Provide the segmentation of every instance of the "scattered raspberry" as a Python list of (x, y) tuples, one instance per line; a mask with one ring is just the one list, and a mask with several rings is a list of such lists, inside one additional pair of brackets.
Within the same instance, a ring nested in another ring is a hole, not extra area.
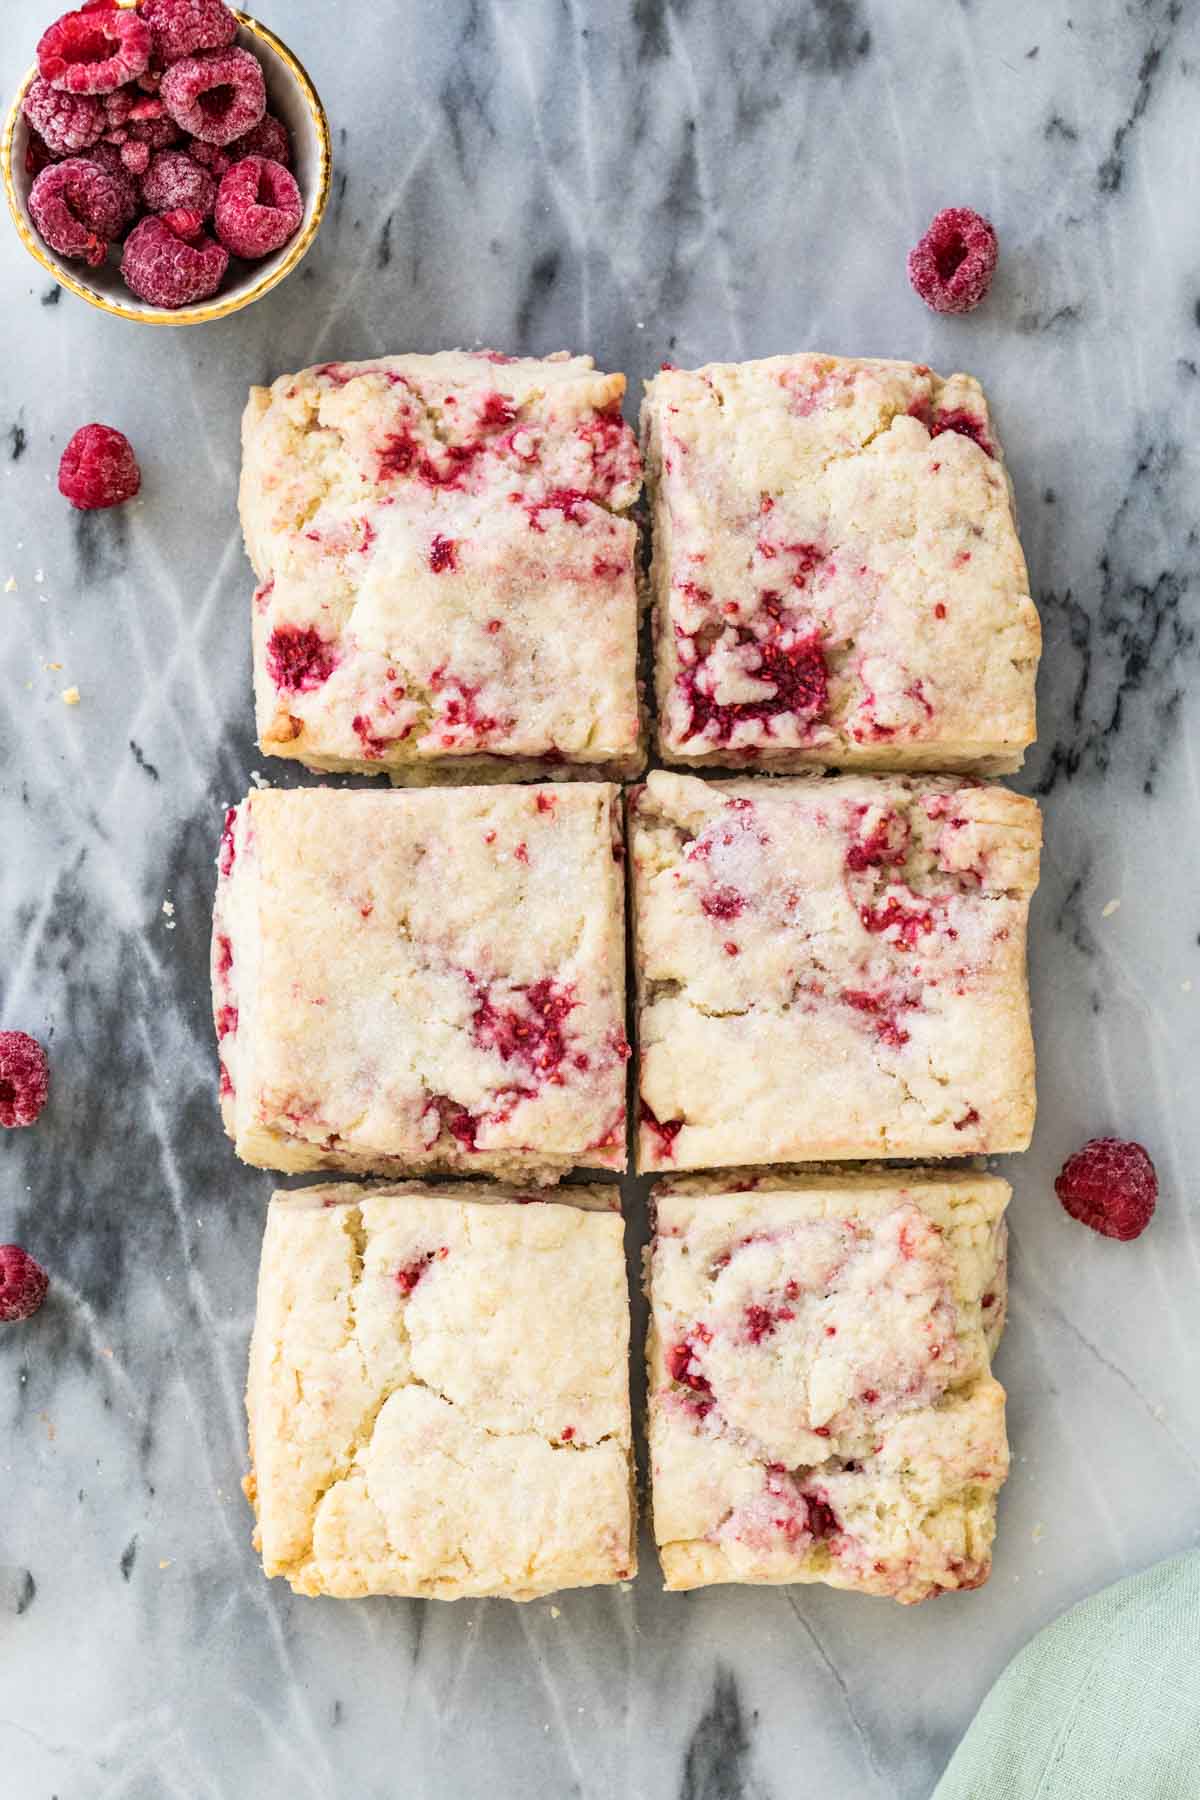
[(228, 266), (228, 252), (213, 239), (204, 234), (193, 244), (176, 235), (161, 217), (152, 214), (140, 220), (125, 242), (121, 265), (122, 276), (133, 293), (150, 304), (172, 309), (208, 298), (217, 290)]
[(922, 239), (909, 253), (907, 267), (911, 285), (930, 308), (938, 313), (953, 314), (971, 311), (986, 297), (996, 266), (998, 251), (997, 235), (989, 221), (969, 208), (955, 207), (938, 212)]
[(62, 256), (97, 266), (105, 261), (109, 243), (117, 237), (133, 217), (135, 206), (129, 182), (110, 174), (97, 163), (80, 157), (46, 167), (37, 177), (29, 193), (28, 206), (33, 223), (48, 246)]
[(245, 134), (262, 120), (267, 106), (263, 70), (254, 55), (237, 47), (203, 51), (174, 63), (164, 77), (160, 94), (172, 118), (185, 131), (207, 142), (222, 146)]
[(40, 76), (32, 82), (21, 107), (25, 117), (54, 155), (69, 156), (96, 143), (107, 126), (103, 101), (92, 95), (61, 92)]
[(1092, 1139), (1066, 1161), (1055, 1182), (1055, 1190), (1066, 1212), (1100, 1234), (1123, 1241), (1133, 1240), (1144, 1231), (1154, 1212), (1158, 1194), (1158, 1179), (1153, 1162), (1141, 1144), (1113, 1138)]
[(38, 73), (54, 87), (75, 94), (106, 94), (141, 75), (150, 64), (151, 32), (136, 11), (95, 8), (66, 14), (48, 28), (37, 45)]
[(142, 16), (152, 35), (154, 56), (168, 66), (198, 51), (223, 48), (233, 43), (237, 32), (237, 18), (221, 0), (144, 0)]
[(303, 216), (303, 202), (295, 179), (283, 165), (259, 156), (249, 156), (234, 165), (221, 180), (215, 206), (215, 228), (220, 239), (233, 254), (250, 260), (265, 257), (281, 247), (296, 232)]
[(146, 207), (152, 212), (165, 214), (180, 209), (199, 212), (203, 219), (211, 216), (216, 200), (217, 184), (212, 175), (185, 153), (175, 150), (160, 151), (152, 157), (142, 183), (142, 194)]
[(140, 488), (140, 471), (131, 443), (121, 432), (98, 423), (90, 423), (76, 431), (63, 452), (58, 475), (59, 490), (77, 509), (86, 511), (104, 509), (124, 503), (135, 496)]
[(310, 691), (323, 684), (333, 672), (337, 660), (334, 646), (323, 640), (315, 629), (281, 625), (273, 631), (267, 645), (266, 659), (268, 672), (277, 689), (290, 692)]
[(24, 1321), (35, 1314), (45, 1299), (49, 1284), (48, 1274), (25, 1250), (14, 1244), (0, 1245), (0, 1325)]
[(234, 160), (253, 155), (263, 157), (290, 168), (292, 158), (290, 138), (287, 129), (280, 120), (267, 112), (258, 124), (228, 147), (229, 153)]
[(27, 1127), (35, 1122), (46, 1102), (48, 1091), (48, 1066), (44, 1050), (34, 1037), (19, 1031), (1, 1031), (0, 1036), (0, 1125), (8, 1128)]

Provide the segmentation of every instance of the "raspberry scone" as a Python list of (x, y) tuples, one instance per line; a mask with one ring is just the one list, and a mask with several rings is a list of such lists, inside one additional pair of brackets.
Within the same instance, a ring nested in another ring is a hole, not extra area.
[(211, 968), (224, 1122), (241, 1158), (263, 1168), (400, 1173), (440, 1169), (552, 1182), (573, 1166), (625, 1167), (625, 1086), (623, 880), (618, 791), (605, 783), (410, 791), (258, 790), (228, 815), (220, 853)]
[(371, 1187), (342, 1184), (274, 1196), (267, 1216), (247, 1390), (251, 1471), (245, 1486), (257, 1513), (256, 1541), (267, 1576), (283, 1575), (301, 1595), (533, 1598), (557, 1589), (622, 1581), (635, 1572), (636, 1546), (628, 1375), (629, 1307), (617, 1189), (573, 1187), (540, 1204), (514, 1190), (467, 1185)]
[(642, 485), (637, 444), (620, 411), (626, 379), (596, 371), (589, 356), (510, 359), (496, 353), (445, 353), (322, 365), (252, 390), (244, 418), (240, 506), (247, 550), (259, 582), (253, 605), (254, 678), (261, 748), (319, 770), (385, 773), (398, 782), (499, 779), (551, 771), (628, 775), (642, 766), (637, 673), (636, 527), (629, 515)]
[(938, 376), (920, 364), (801, 355), (687, 371), (666, 369), (648, 384), (642, 414), (643, 443), (653, 511), (656, 668), (661, 755), (670, 762), (790, 771), (818, 765), (995, 772), (1015, 770), (1035, 735), (1034, 689), (1041, 633), (1014, 521), (1011, 491), (982, 390), (969, 375)]
[(638, 992), (642, 1169), (696, 1168), (879, 1156), (951, 1156), (1024, 1149), (1034, 1120), (1034, 1063), (1025, 958), (1027, 912), (1038, 877), (1041, 817), (1035, 802), (998, 787), (944, 778), (854, 776), (718, 782), (657, 771), (630, 798)]
[(720, 1582), (822, 1582), (911, 1603), (948, 1589), (976, 1588), (989, 1576), (997, 1491), (1008, 1472), (1003, 1393), (988, 1365), (1005, 1317), (1005, 1183), (989, 1176), (909, 1170), (679, 1178), (656, 1189), (657, 1226), (650, 1254), (649, 1427), (655, 1536), (669, 1590)]

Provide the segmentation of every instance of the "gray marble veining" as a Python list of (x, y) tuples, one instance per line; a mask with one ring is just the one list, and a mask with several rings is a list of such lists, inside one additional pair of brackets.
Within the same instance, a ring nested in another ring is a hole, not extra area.
[[(1197, 1333), (1200, 987), (1197, 821), (1200, 238), (1195, 204), (1200, 14), (1172, 0), (370, 0), (277, 0), (266, 17), (311, 67), (336, 127), (337, 189), (318, 245), (299, 274), (251, 312), (205, 329), (160, 333), (103, 317), (51, 286), (7, 231), (0, 235), (0, 1017), (51, 1042), (55, 1097), (40, 1126), (0, 1142), (0, 1238), (24, 1240), (53, 1270), (54, 1296), (33, 1326), (0, 1337), (0, 1789), (15, 1800), (515, 1795), (754, 1800), (810, 1795), (923, 1799), (1004, 1659), (1068, 1601), (1197, 1539), (1200, 1516), (1200, 1337)], [(1022, 781), (1047, 807), (1048, 848), (1032, 938), (1042, 1115), (1033, 1152), (1013, 1164), (1013, 1313), (1001, 1359), (1015, 1453), (990, 1586), (911, 1611), (812, 1588), (661, 1595), (650, 1550), (632, 1591), (576, 1593), (532, 1605), (304, 1602), (260, 1578), (249, 1544), (240, 1392), (267, 1176), (238, 1167), (217, 1127), (205, 955), (219, 811), (264, 764), (253, 747), (246, 632), (250, 584), (234, 516), (238, 416), (247, 384), (320, 359), (480, 342), (516, 350), (587, 349), (637, 382), (657, 365), (807, 348), (901, 356), (978, 373), (990, 390), (1010, 459), (1045, 637), (1040, 743)], [(1060, 1214), (1050, 1183), (1064, 1152), (1102, 1128), (1140, 1136), (1157, 1156), (1165, 1193), (1153, 1231), (1134, 1247), (1097, 1240)], [(973, 318), (937, 320), (907, 290), (903, 256), (935, 209), (974, 203), (997, 222), (1003, 257), (991, 300)], [(52, 480), (66, 436), (93, 417), (127, 429), (143, 461), (144, 497), (123, 513), (80, 518), (59, 501)], [(46, 0), (8, 0), (0, 46), (1, 87), (10, 92), (48, 15)]]

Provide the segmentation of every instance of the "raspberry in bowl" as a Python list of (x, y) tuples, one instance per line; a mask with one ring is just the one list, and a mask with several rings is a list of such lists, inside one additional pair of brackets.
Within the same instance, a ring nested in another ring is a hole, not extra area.
[(218, 0), (96, 0), (48, 22), (5, 122), (0, 154), (9, 209), (26, 250), (63, 286), (107, 313), (149, 324), (190, 324), (223, 317), (262, 297), (296, 267), (316, 236), (329, 194), (331, 157), (328, 123), (311, 80), (289, 49), (262, 24)]

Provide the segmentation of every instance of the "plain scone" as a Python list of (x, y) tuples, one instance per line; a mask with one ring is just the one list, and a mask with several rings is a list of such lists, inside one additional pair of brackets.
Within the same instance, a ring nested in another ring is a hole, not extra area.
[(920, 1158), (1017, 1151), (1028, 1145), (1035, 1113), (1034, 1055), (1026, 971), (1026, 917), (1038, 876), (1041, 822), (1036, 802), (1001, 788), (948, 777), (862, 776), (724, 781), (656, 771), (630, 797), (630, 843), (638, 1000), (641, 1169), (680, 1169), (886, 1156)]
[(821, 766), (1003, 773), (1017, 768), (1035, 735), (1035, 681), (1041, 637), (998, 441), (979, 383), (962, 373), (944, 380), (922, 365), (803, 354), (691, 370), (666, 369), (648, 383), (642, 411), (643, 448), (652, 506), (656, 665), (661, 755), (667, 762), (789, 771)]
[(244, 418), (240, 506), (247, 551), (259, 582), (253, 605), (254, 678), (259, 739), (263, 750), (319, 770), (384, 774), (405, 783), (517, 778), (529, 774), (630, 774), (643, 763), (637, 675), (636, 527), (629, 515), (642, 486), (637, 444), (620, 411), (626, 378), (596, 371), (589, 356), (513, 359), (493, 352), (452, 352), (320, 365), (252, 390)]
[(511, 1189), (465, 1185), (366, 1187), (344, 1184), (273, 1196), (265, 1230), (247, 1392), (251, 1470), (245, 1486), (257, 1514), (256, 1542), (267, 1576), (284, 1576), (298, 1594), (346, 1597), (381, 1594), (447, 1599), (490, 1594), (525, 1601), (558, 1589), (626, 1580), (636, 1571), (636, 1529), (628, 1381), (629, 1309), (617, 1188), (571, 1188), (545, 1202)]
[(676, 1178), (655, 1189), (656, 1229), (648, 1259), (651, 1326), (648, 1340), (649, 1428), (655, 1538), (669, 1590), (722, 1582), (819, 1582), (912, 1603), (942, 1591), (978, 1587), (990, 1574), (996, 1495), (1008, 1469), (1003, 1390), (989, 1369), (1004, 1320), (1007, 1183), (979, 1173), (877, 1170)]
[(552, 1182), (574, 1166), (625, 1167), (626, 1067), (622, 842), (618, 789), (605, 783), (391, 791), (257, 790), (228, 815), (220, 853), (212, 954), (213, 1006), (220, 1051), (221, 1116), (241, 1158), (263, 1168), (409, 1174), (437, 1170)]

